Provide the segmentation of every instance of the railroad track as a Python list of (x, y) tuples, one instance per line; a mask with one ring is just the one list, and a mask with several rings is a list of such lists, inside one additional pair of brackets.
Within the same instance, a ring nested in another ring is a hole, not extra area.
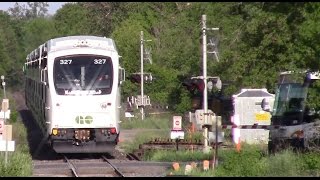
[[(166, 175), (168, 168), (171, 168), (171, 163), (150, 162), (146, 162), (134, 160), (128, 160), (110, 159), (102, 154), (100, 157), (96, 158), (78, 159), (77, 157), (76, 159), (66, 156), (62, 156), (62, 158), (58, 160), (40, 161), (34, 161), (34, 166), (33, 177), (92, 177), (128, 177), (143, 176), (150, 177), (159, 176), (161, 177)], [(131, 156), (131, 158), (135, 157)]]
[(129, 160), (133, 160), (140, 161), (140, 158), (133, 153), (128, 153), (126, 156)]
[(75, 177), (78, 177), (78, 174), (75, 167), (74, 166), (72, 162), (70, 162), (70, 160), (65, 156), (64, 155), (64, 159), (68, 165), (72, 173)]
[(33, 176), (44, 176), (67, 177), (121, 177), (125, 177), (124, 173), (119, 170), (113, 162), (106, 157), (102, 155), (99, 159), (73, 159), (63, 154), (63, 159), (56, 161), (42, 161), (39, 163), (35, 163), (35, 171)]
[(113, 168), (115, 173), (120, 177), (125, 177), (125, 175), (115, 166), (104, 156), (101, 157)]
[[(204, 145), (202, 141), (192, 141), (182, 140), (177, 143), (175, 140), (168, 139), (164, 139), (156, 138), (156, 139), (140, 144), (138, 149), (134, 150), (133, 154), (138, 159), (144, 156), (144, 155), (147, 151), (154, 150), (195, 150), (202, 151), (204, 147)], [(219, 143), (218, 148), (221, 149), (233, 149), (235, 148), (233, 144), (231, 143)], [(210, 147), (215, 148), (215, 144), (210, 144)]]

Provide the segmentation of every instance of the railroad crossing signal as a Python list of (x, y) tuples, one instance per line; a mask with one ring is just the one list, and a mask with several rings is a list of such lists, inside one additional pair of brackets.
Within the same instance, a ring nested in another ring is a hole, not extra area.
[[(141, 82), (141, 73), (132, 73), (130, 76), (130, 80), (131, 82), (140, 84)], [(154, 79), (154, 78), (151, 73), (143, 73), (144, 82), (147, 83), (151, 83)]]
[[(199, 77), (193, 77), (190, 79), (185, 80), (182, 84), (184, 86), (188, 89), (188, 91), (194, 95), (198, 93), (200, 93), (202, 96), (204, 89), (204, 81), (202, 76), (197, 76)], [(222, 86), (222, 83), (219, 77), (214, 77), (208, 76), (210, 77), (207, 77), (208, 86), (208, 90), (210, 91), (215, 87), (219, 90), (221, 90)]]
[(154, 79), (151, 73), (144, 73), (144, 81), (147, 83), (151, 83), (153, 80)]
[(204, 81), (201, 79), (189, 79), (185, 81), (181, 84), (186, 87), (189, 92), (195, 95), (195, 94), (199, 93), (201, 94), (203, 93), (204, 85)]
[(129, 80), (133, 83), (137, 83), (140, 84), (141, 82), (140, 74), (134, 73), (132, 74), (131, 74), (129, 78), (131, 79)]
[(207, 86), (209, 87), (207, 87), (210, 92), (213, 88), (214, 87), (218, 89), (219, 90), (221, 90), (222, 86), (222, 80), (221, 82), (220, 77), (209, 77), (211, 76), (207, 77)]

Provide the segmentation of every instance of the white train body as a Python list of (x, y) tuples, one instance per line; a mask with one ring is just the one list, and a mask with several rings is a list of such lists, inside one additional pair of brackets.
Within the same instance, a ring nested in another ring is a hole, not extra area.
[(98, 153), (111, 152), (117, 143), (120, 131), (119, 127), (120, 113), (120, 87), (121, 83), (124, 79), (124, 70), (120, 67), (119, 60), (119, 56), (113, 39), (93, 36), (70, 36), (50, 40), (45, 43), (28, 55), (24, 69), (26, 76), (26, 85), (25, 89), (27, 105), (43, 131), (48, 137), (49, 142), (55, 151), (59, 153)]

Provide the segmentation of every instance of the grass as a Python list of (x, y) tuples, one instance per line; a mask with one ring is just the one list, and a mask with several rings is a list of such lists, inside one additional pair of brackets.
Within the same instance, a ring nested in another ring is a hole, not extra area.
[(169, 162), (178, 161), (182, 162), (191, 161), (197, 161), (203, 159), (211, 159), (211, 153), (204, 153), (201, 151), (183, 151), (169, 150), (165, 151), (153, 150), (155, 151), (150, 151), (145, 154), (144, 159), (144, 160), (149, 161), (158, 161)]
[[(204, 176), (215, 177), (286, 177), (290, 176), (292, 177), (297, 176), (301, 177), (310, 176), (317, 177), (320, 173), (320, 157), (316, 152), (304, 154), (298, 152), (294, 152), (289, 149), (270, 156), (264, 153), (259, 146), (253, 145), (247, 145), (239, 152), (232, 150), (219, 150), (218, 154), (219, 160), (218, 166), (214, 171), (212, 168), (205, 172), (200, 165), (195, 169), (191, 171), (188, 175), (200, 177)], [(188, 152), (181, 153), (165, 151), (161, 152), (159, 151), (146, 155), (150, 160), (167, 161), (169, 160), (177, 162), (190, 161), (190, 157), (196, 156), (197, 158), (191, 160), (212, 160), (212, 153), (206, 154), (199, 151), (193, 155)], [(170, 170), (173, 175), (185, 175), (184, 167), (182, 167), (177, 171)]]
[(136, 116), (130, 119), (128, 118), (122, 118), (121, 123), (120, 125), (122, 129), (170, 129), (171, 127), (172, 120), (172, 116), (171, 116), (167, 114), (163, 115), (154, 115), (147, 117), (143, 120), (139, 117)]
[(8, 159), (7, 166), (5, 166), (4, 153), (1, 153), (0, 167), (0, 171), (1, 177), (11, 177), (20, 176), (18, 177), (31, 176), (32, 174), (32, 160), (29, 154), (23, 153), (25, 152), (20, 152), (19, 149), (17, 149), (13, 152), (8, 152)]
[(120, 147), (125, 150), (126, 153), (128, 153), (132, 152), (137, 149), (139, 149), (139, 145), (149, 141), (155, 138), (159, 137), (164, 138), (168, 138), (169, 136), (169, 134), (167, 130), (153, 131), (155, 130), (150, 131), (142, 130), (142, 131), (138, 133), (133, 141), (130, 141), (125, 144), (119, 144)]
[[(139, 145), (154, 139), (155, 138), (162, 138), (166, 139), (170, 138), (170, 131), (172, 127), (172, 120), (173, 114), (162, 114), (158, 115), (151, 115), (142, 120), (141, 117), (137, 117), (137, 116), (130, 119), (126, 118), (123, 117), (120, 125), (121, 129), (136, 129), (142, 131), (137, 134), (135, 139), (131, 142), (129, 142), (124, 145), (120, 145), (127, 153), (135, 150), (139, 148)], [(203, 139), (202, 136), (203, 136), (201, 132), (198, 132), (192, 133), (186, 128), (185, 129), (185, 139), (189, 140), (190, 139), (196, 140), (198, 141)], [(188, 125), (182, 127), (189, 127), (187, 126)]]
[(7, 122), (12, 125), (12, 140), (15, 141), (15, 150), (12, 152), (8, 152), (8, 160), (6, 165), (5, 162), (5, 152), (1, 152), (0, 161), (0, 171), (1, 177), (26, 176), (31, 176), (32, 174), (32, 159), (30, 154), (29, 153), (29, 149), (27, 141), (27, 133), (25, 128), (21, 121), (17, 120), (16, 122), (11, 122), (11, 120)]
[(120, 128), (123, 129), (137, 129), (139, 132), (139, 128), (141, 132), (137, 133), (137, 134), (134, 140), (123, 145), (118, 145), (122, 148), (128, 153), (134, 151), (134, 150), (139, 148), (139, 145), (151, 140), (154, 138), (159, 137), (168, 138), (171, 127), (170, 126), (171, 124), (170, 115), (166, 114), (167, 115), (155, 115), (147, 117), (143, 120), (139, 117), (136, 116), (130, 119), (122, 117), (121, 123), (120, 124)]
[[(187, 175), (199, 177), (278, 177), (297, 176), (301, 177), (308, 176), (320, 176), (320, 158), (319, 154), (314, 152), (306, 153), (293, 152), (291, 149), (285, 150), (274, 155), (268, 155), (266, 149), (266, 145), (256, 145), (242, 144), (240, 153), (233, 149), (218, 149), (218, 155), (219, 163), (215, 170), (210, 169), (205, 172), (200, 164), (197, 168), (192, 171)], [(141, 129), (141, 132), (137, 134), (136, 139), (125, 145), (126, 152), (131, 152), (136, 149), (138, 149), (140, 144), (149, 141), (154, 138), (169, 138), (169, 134), (172, 124), (172, 115), (162, 116), (148, 117), (143, 121), (138, 117), (132, 118), (131, 120), (125, 119), (121, 124), (121, 128), (126, 129)], [(193, 161), (197, 162), (205, 160), (213, 160), (213, 152), (205, 153), (201, 151), (195, 151), (157, 150), (153, 150), (145, 153), (143, 160), (152, 161), (181, 162), (188, 162)], [(185, 129), (185, 139), (202, 140), (202, 132), (191, 133), (188, 129), (188, 125), (184, 125)], [(180, 167), (180, 170), (176, 171), (171, 170), (172, 175), (185, 175), (184, 167)], [(159, 129), (156, 131), (145, 131), (145, 129)], [(229, 137), (230, 132), (225, 132), (225, 138)]]
[(11, 109), (10, 119), (7, 120), (7, 124), (11, 124), (12, 126), (12, 140), (15, 141), (15, 148), (13, 152), (8, 152), (7, 156), (8, 154), (7, 164), (5, 164), (5, 152), (1, 152), (0, 155), (0, 176), (3, 177), (13, 177), (17, 176), (20, 177), (31, 176), (32, 174), (32, 159), (30, 154), (29, 153), (29, 149), (27, 141), (27, 132), (25, 127), (21, 120), (22, 119), (18, 116), (18, 112), (15, 110), (15, 106), (14, 101), (10, 100), (10, 111)]

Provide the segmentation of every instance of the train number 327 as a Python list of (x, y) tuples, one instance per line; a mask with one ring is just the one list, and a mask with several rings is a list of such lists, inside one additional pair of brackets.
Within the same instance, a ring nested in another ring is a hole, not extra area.
[(94, 59), (94, 64), (105, 64), (106, 63), (106, 59)]
[(60, 59), (60, 64), (71, 64), (72, 63), (72, 59), (62, 59), (61, 61)]

